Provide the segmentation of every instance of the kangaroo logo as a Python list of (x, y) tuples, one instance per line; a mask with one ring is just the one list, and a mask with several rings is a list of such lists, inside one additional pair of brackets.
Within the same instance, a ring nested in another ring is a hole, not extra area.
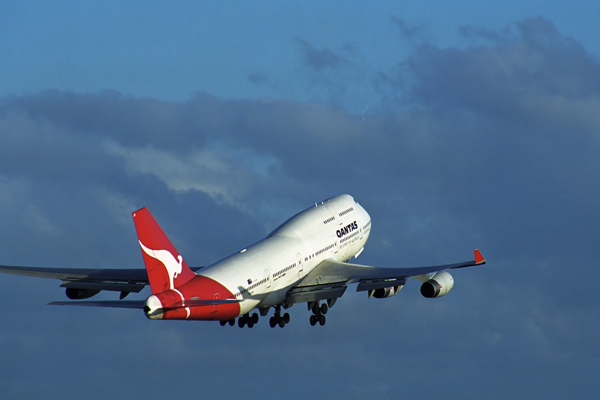
[(155, 250), (148, 248), (140, 241), (139, 242), (141, 247), (145, 253), (151, 257), (156, 259), (162, 263), (166, 269), (169, 276), (170, 289), (174, 289), (174, 280), (182, 271), (182, 267), (183, 259), (181, 255), (177, 255), (177, 259), (167, 250)]

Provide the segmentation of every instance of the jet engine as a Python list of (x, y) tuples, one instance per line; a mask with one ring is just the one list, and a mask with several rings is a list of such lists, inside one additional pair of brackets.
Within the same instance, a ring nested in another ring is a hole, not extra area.
[(454, 282), (453, 278), (448, 272), (444, 271), (440, 271), (434, 275), (431, 279), (423, 283), (420, 289), (422, 295), (427, 298), (435, 298), (440, 297), (446, 294), (453, 288)]
[(66, 296), (70, 299), (86, 299), (94, 296), (99, 293), (100, 293), (100, 290), (85, 289), (73, 288), (69, 287), (67, 288), (66, 289)]
[(395, 295), (399, 292), (402, 287), (403, 286), (393, 286), (395, 287), (390, 287), (374, 289), (375, 290), (369, 290), (369, 298), (373, 297), (378, 298), (387, 298)]

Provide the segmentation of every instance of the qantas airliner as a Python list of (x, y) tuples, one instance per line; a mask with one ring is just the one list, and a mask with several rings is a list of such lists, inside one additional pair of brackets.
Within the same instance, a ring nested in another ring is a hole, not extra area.
[[(345, 292), (349, 284), (357, 284), (357, 291), (363, 291), (371, 298), (387, 298), (397, 294), (410, 277), (422, 281), (421, 294), (428, 298), (442, 297), (452, 289), (454, 281), (448, 270), (484, 264), (485, 260), (477, 249), (474, 253), (474, 260), (437, 266), (402, 268), (384, 268), (347, 263), (361, 254), (371, 231), (371, 217), (350, 195), (340, 195), (316, 204), (293, 216), (260, 241), (204, 268), (190, 268), (147, 209), (143, 208), (132, 213), (146, 269), (78, 269), (0, 266), (0, 272), (57, 279), (62, 279), (68, 299), (77, 300), (90, 298), (103, 290), (121, 292), (119, 300), (53, 302), (49, 304), (143, 309), (147, 318), (154, 320), (205, 320), (220, 321), (221, 325), (233, 325), (253, 327), (259, 321), (259, 314), (264, 317), (274, 308), (274, 312), (269, 321), (271, 327), (279, 326), (283, 328), (290, 320), (289, 314), (281, 312), (298, 303), (307, 303), (311, 325), (325, 325), (327, 312)], [(145, 300), (122, 300), (131, 292), (139, 293), (149, 283), (152, 294)]]

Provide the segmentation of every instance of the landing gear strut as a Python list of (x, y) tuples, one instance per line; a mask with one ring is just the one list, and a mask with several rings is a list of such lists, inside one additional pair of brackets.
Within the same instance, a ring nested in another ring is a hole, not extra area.
[(281, 314), (281, 307), (282, 306), (279, 305), (275, 306), (275, 314), (271, 317), (269, 321), (271, 329), (272, 328), (273, 328), (278, 325), (282, 329), (286, 324), (290, 322), (290, 315), (286, 312), (282, 317)]
[(311, 315), (309, 319), (311, 326), (315, 326), (318, 322), (322, 327), (326, 323), (326, 319), (325, 315), (328, 311), (328, 307), (326, 303), (320, 304), (318, 300), (317, 302), (313, 303), (311, 308), (311, 303), (308, 304), (309, 310), (311, 310), (313, 314)]

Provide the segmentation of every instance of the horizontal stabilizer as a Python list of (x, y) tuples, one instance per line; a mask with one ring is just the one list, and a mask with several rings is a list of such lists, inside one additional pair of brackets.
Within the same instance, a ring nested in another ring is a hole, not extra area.
[[(118, 300), (114, 301), (108, 300), (100, 300), (98, 301), (70, 301), (52, 302), (47, 305), (70, 306), (104, 307), (115, 308), (143, 309), (147, 302), (143, 300)], [(202, 300), (187, 300), (183, 305), (181, 304), (165, 307), (163, 309), (173, 309), (189, 307), (220, 305), (240, 302), (240, 300), (234, 299), (212, 299)]]
[(146, 303), (144, 300), (122, 300), (112, 301), (106, 300), (108, 301), (74, 301), (52, 302), (47, 305), (70, 306), (76, 306), (99, 307), (121, 308), (138, 309), (143, 309)]

